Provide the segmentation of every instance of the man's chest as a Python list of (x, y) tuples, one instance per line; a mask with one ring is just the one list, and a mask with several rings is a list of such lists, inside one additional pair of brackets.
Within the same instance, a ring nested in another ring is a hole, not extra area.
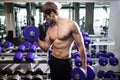
[(69, 27), (61, 26), (63, 27), (57, 27), (51, 28), (51, 30), (49, 32), (49, 37), (52, 39), (50, 40), (54, 40), (53, 41), (57, 39), (62, 40), (68, 39), (70, 35), (71, 31), (70, 31)]

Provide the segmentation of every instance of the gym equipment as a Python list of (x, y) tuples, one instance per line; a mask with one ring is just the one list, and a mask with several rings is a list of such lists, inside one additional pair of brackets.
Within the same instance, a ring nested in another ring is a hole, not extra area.
[(112, 52), (108, 52), (105, 54), (106, 58), (114, 57), (115, 56)]
[(15, 70), (20, 64), (12, 64), (12, 65), (4, 69), (4, 70), (8, 75), (12, 75), (13, 74)]
[(22, 68), (18, 68), (14, 71), (14, 75), (10, 78), (13, 80), (21, 80), (22, 79), (21, 76), (22, 75), (24, 74), (24, 69)]
[(4, 48), (7, 48), (14, 47), (14, 44), (8, 41), (7, 40), (4, 44)]
[(98, 61), (101, 66), (106, 66), (108, 63), (108, 61), (106, 57), (100, 57)]
[(24, 78), (22, 79), (25, 80), (32, 80), (33, 76), (32, 77), (33, 73), (33, 70), (28, 68), (29, 69), (27, 69), (25, 74), (26, 74)]
[(89, 65), (87, 67), (87, 73), (81, 68), (77, 67), (72, 70), (72, 79), (75, 80), (94, 80), (95, 76), (95, 71), (93, 67)]
[(25, 58), (27, 63), (30, 63), (35, 62), (35, 54), (32, 52), (28, 52), (28, 53)]
[(92, 66), (93, 62), (92, 58), (88, 57), (87, 60), (87, 64)]
[(72, 58), (76, 58), (78, 55), (80, 58), (79, 52), (75, 52), (73, 53), (72, 54)]
[(40, 33), (39, 29), (35, 26), (31, 25), (26, 26), (23, 30), (23, 35), (27, 40), (31, 42), (35, 41), (39, 38), (40, 34)]
[(95, 56), (97, 57), (95, 58), (105, 57), (105, 56), (103, 52), (97, 52)]
[(0, 80), (7, 80), (8, 79), (8, 75), (6, 71), (4, 70), (7, 68), (11, 66), (11, 64), (7, 64), (5, 67), (1, 68), (0, 73)]
[(75, 59), (75, 66), (80, 67), (82, 66), (82, 62), (80, 57), (78, 55)]
[(0, 47), (0, 54), (2, 51), (2, 47)]
[(37, 49), (39, 47), (38, 43), (36, 41), (32, 43), (34, 44), (32, 45), (35, 45)]
[(89, 37), (89, 34), (87, 32), (83, 31), (82, 32), (82, 36), (85, 37)]
[(38, 68), (34, 71), (34, 75), (35, 75), (32, 80), (43, 80), (42, 74), (43, 75), (44, 74), (42, 70), (40, 69), (42, 68)]
[(77, 67), (73, 69), (72, 72), (72, 79), (75, 80), (86, 80), (87, 76), (86, 72), (81, 68)]
[(106, 78), (116, 78), (116, 77), (115, 73), (111, 70), (108, 70), (106, 73)]
[(29, 48), (31, 44), (29, 41), (26, 41), (22, 44), (25, 45), (26, 48)]
[(50, 22), (46, 21), (43, 25), (48, 28), (51, 24)]
[(32, 44), (29, 49), (29, 52), (36, 52), (37, 48), (36, 45)]
[(97, 77), (103, 79), (106, 77), (106, 72), (102, 70), (99, 70), (97, 74)]
[(94, 80), (95, 76), (95, 70), (92, 66), (88, 65), (87, 68), (87, 80)]
[(87, 57), (91, 57), (89, 52), (87, 50), (86, 55), (87, 53)]
[(25, 50), (25, 45), (21, 44), (21, 46), (20, 44), (17, 50), (19, 52), (24, 52)]
[(72, 45), (72, 50), (78, 50), (77, 44), (74, 42), (73, 47)]
[(118, 65), (119, 61), (117, 57), (113, 57), (109, 58), (109, 61), (110, 65), (114, 66)]
[(18, 63), (22, 62), (23, 58), (23, 54), (20, 52), (16, 52), (13, 59), (14, 62)]
[(86, 37), (85, 35), (84, 39), (84, 43), (88, 45), (89, 43), (90, 45), (90, 37)]

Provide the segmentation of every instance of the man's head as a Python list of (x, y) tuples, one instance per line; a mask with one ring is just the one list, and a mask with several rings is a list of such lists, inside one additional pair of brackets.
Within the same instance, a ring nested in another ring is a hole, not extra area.
[(50, 15), (51, 12), (54, 12), (57, 16), (58, 14), (58, 8), (56, 4), (52, 2), (46, 2), (43, 6), (41, 11), (45, 14), (48, 15)]
[(56, 18), (58, 15), (58, 11), (60, 8), (58, 4), (53, 2), (46, 2), (43, 6), (41, 10), (43, 12), (44, 16), (44, 17), (46, 20), (47, 21), (48, 21), (52, 24), (56, 23)]

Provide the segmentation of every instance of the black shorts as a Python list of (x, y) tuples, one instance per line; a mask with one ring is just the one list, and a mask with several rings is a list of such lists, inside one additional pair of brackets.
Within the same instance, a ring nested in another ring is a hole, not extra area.
[(71, 80), (72, 64), (72, 60), (70, 59), (60, 59), (56, 58), (53, 56), (51, 56), (50, 63), (50, 72), (51, 80)]

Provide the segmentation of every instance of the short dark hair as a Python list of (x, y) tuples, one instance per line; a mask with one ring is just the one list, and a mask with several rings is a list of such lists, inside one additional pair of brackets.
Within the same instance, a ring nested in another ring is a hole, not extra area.
[(46, 2), (43, 6), (41, 10), (42, 12), (48, 15), (50, 15), (51, 12), (55, 12), (53, 13), (58, 14), (57, 12), (58, 8), (56, 4), (52, 2)]

